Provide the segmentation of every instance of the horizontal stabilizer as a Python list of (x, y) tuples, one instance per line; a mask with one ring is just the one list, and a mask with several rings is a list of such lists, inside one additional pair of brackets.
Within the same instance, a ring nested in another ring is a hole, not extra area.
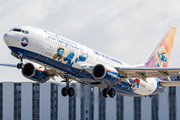
[(180, 80), (179, 82), (175, 81), (160, 81), (160, 84), (165, 87), (171, 87), (180, 86)]

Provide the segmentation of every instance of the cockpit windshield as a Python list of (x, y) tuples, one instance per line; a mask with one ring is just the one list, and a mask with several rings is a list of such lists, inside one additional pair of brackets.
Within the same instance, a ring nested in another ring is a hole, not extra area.
[(9, 31), (11, 31), (20, 32), (25, 34), (29, 34), (29, 32), (28, 31), (17, 28), (14, 28)]
[(13, 31), (21, 32), (21, 29), (16, 29), (16, 27)]

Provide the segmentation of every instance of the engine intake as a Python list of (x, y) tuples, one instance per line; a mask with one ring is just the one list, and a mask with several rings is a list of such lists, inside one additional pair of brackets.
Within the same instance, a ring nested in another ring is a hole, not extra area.
[(41, 68), (41, 69), (36, 67), (36, 66), (31, 63), (27, 63), (24, 65), (24, 69), (23, 67), (22, 72), (23, 76), (34, 81), (41, 83), (43, 83), (49, 80), (50, 78), (50, 76), (48, 72)]
[(26, 63), (24, 66), (24, 68), (22, 70), (23, 75), (28, 77), (32, 77), (35, 73), (35, 69), (34, 65), (30, 63)]
[(96, 67), (95, 65), (92, 71), (92, 75), (94, 79), (103, 80), (103, 79), (106, 80), (104, 79), (109, 80), (114, 80), (112, 81), (116, 80), (119, 81), (120, 77), (116, 69), (113, 68), (109, 66), (105, 67), (105, 66), (101, 64), (97, 64)]
[(101, 79), (105, 77), (106, 73), (106, 68), (101, 64), (96, 64), (98, 65), (94, 66), (92, 73), (93, 77), (96, 79)]

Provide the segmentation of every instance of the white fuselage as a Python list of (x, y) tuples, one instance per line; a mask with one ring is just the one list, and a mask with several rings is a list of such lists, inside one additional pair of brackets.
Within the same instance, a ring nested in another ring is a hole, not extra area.
[[(49, 62), (53, 60), (60, 63), (69, 65), (72, 69), (76, 68), (77, 69), (82, 69), (81, 67), (84, 65), (94, 66), (98, 64), (102, 64), (108, 68), (106, 69), (110, 69), (116, 71), (114, 67), (129, 67), (130, 65), (102, 53), (70, 40), (58, 35), (42, 29), (31, 27), (19, 27), (19, 29), (28, 31), (28, 34), (21, 32), (14, 31), (10, 31), (6, 34), (4, 38), (7, 45), (11, 50), (15, 49), (20, 50), (24, 50), (33, 53), (33, 57), (25, 57), (30, 60), (38, 63), (46, 67), (56, 68)], [(140, 95), (151, 95), (157, 88), (157, 82), (155, 78), (147, 78), (147, 82), (140, 80), (139, 87), (135, 86), (136, 87), (132, 87), (133, 92)], [(99, 87), (101, 88), (105, 88), (109, 86), (114, 87), (118, 93), (119, 86), (116, 85), (117, 81), (114, 83), (108, 82), (110, 81), (103, 82), (99, 85), (95, 85), (89, 84), (89, 81), (98, 81), (93, 78), (89, 79), (81, 79), (77, 82), (79, 82), (93, 86)], [(22, 40), (25, 36), (28, 40), (27, 46), (22, 46)], [(43, 56), (44, 62), (38, 57)], [(66, 72), (70, 72), (71, 74), (71, 70), (67, 71), (63, 71)], [(29, 56), (25, 54), (28, 52), (24, 52), (25, 56)], [(65, 51), (61, 51), (61, 48), (65, 49), (63, 50)]]

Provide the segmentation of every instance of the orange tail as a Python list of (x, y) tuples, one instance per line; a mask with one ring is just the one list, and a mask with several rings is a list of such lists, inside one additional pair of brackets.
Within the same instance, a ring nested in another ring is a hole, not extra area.
[(148, 61), (149, 62), (146, 62), (144, 67), (167, 67), (168, 65), (169, 60), (171, 51), (173, 44), (177, 28), (176, 28), (172, 26), (171, 26), (167, 33), (166, 33), (164, 37), (158, 45), (152, 54)]

